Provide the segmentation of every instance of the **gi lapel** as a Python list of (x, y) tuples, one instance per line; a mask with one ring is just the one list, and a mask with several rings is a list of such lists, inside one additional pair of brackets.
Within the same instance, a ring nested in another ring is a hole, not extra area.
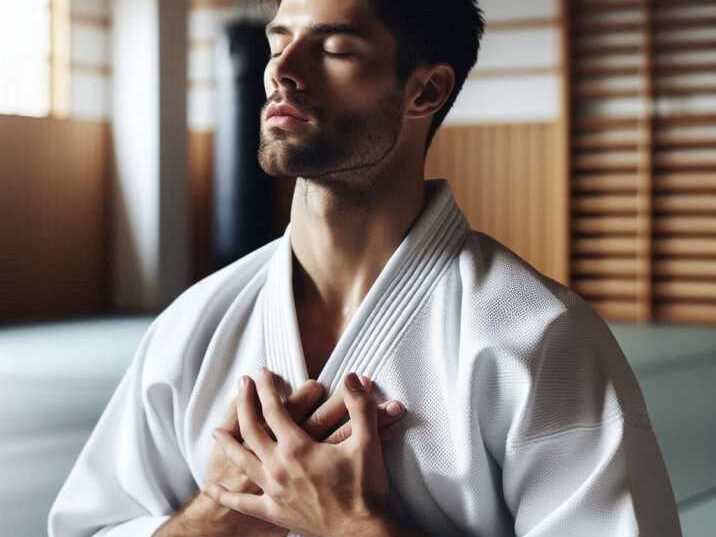
[[(433, 193), (426, 206), (402, 242), (390, 258), (369, 291), (338, 341), (319, 376), (318, 380), (333, 392), (345, 374), (354, 371), (373, 377), (383, 358), (387, 356), (451, 262), (459, 252), (470, 231), (469, 224), (455, 202), (447, 181), (443, 179), (426, 180), (427, 193)], [(296, 316), (292, 285), (292, 255), (289, 224), (270, 263), (263, 291), (264, 331), (268, 367), (282, 376), (294, 389), (308, 379)]]

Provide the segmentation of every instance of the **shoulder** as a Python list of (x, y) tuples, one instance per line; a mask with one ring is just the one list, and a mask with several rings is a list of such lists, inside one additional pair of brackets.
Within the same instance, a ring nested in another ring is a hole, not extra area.
[(264, 281), (267, 267), (280, 239), (276, 239), (223, 268), (211, 274), (187, 288), (162, 311), (148, 330), (140, 350), (143, 355), (143, 382), (145, 386), (157, 382), (166, 382), (170, 383), (198, 370), (206, 348), (220, 323), (232, 307), (252, 308)]
[(542, 273), (503, 244), (485, 233), (473, 232), (468, 238), (460, 255), (463, 310), (469, 312), (464, 320), (463, 338), (480, 351), (471, 354), (488, 363), (486, 382), (500, 385), (498, 391), (504, 394), (511, 441), (519, 442), (576, 427), (589, 427), (620, 416), (636, 425), (649, 426), (650, 422), (638, 383), (628, 362), (607, 324), (588, 302), (568, 287)]

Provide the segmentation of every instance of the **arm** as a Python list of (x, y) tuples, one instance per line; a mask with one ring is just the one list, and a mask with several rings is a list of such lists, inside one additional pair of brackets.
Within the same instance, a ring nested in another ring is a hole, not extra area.
[(508, 434), (502, 463), (503, 494), (514, 518), (516, 535), (528, 537), (603, 537), (607, 535), (617, 537), (681, 537), (679, 519), (669, 479), (638, 383), (622, 352), (605, 323), (590, 308), (564, 314), (552, 323), (532, 364), (531, 383), (520, 412)]
[(189, 497), (195, 489), (195, 485), (178, 447), (173, 432), (170, 387), (165, 385), (150, 388), (144, 401), (141, 388), (142, 372), (148, 350), (159, 321), (158, 318), (146, 332), (131, 365), (119, 384), (55, 501), (48, 518), (49, 537), (85, 537), (101, 533), (105, 537), (136, 537), (149, 536), (169, 518), (165, 515), (180, 506), (181, 499)]

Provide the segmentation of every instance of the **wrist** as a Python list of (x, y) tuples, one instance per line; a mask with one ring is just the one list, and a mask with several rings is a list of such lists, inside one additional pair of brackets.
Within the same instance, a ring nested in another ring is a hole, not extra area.
[(368, 516), (357, 519), (351, 520), (347, 526), (348, 528), (342, 537), (391, 537), (391, 525), (389, 520), (384, 515), (375, 513)]

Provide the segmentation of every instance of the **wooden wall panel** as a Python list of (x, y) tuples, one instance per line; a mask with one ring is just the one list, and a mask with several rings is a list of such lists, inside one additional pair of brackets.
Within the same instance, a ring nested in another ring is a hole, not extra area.
[(103, 123), (31, 118), (12, 116), (0, 116), (0, 274), (0, 322), (70, 315), (93, 314), (103, 311), (106, 304), (106, 229), (108, 126)]
[(210, 260), (210, 242), (212, 207), (214, 133), (206, 131), (189, 131), (188, 138), (189, 172), (190, 191), (189, 195), (190, 203), (190, 221), (191, 231), (190, 235), (191, 275), (192, 281), (196, 281), (213, 272)]
[[(716, 152), (716, 84), (712, 81), (715, 65), (707, 56), (716, 51), (716, 43), (701, 36), (716, 32), (716, 1), (698, 2), (635, 0), (624, 1), (581, 0), (571, 3), (563, 38), (571, 43), (569, 69), (571, 118), (570, 139), (573, 233), (572, 286), (610, 320), (716, 324)], [(610, 21), (603, 19), (604, 11), (610, 11)]]
[(429, 152), (425, 177), (446, 177), (451, 184), (457, 201), (468, 217), (472, 227), (488, 234), (502, 242), (543, 273), (565, 284), (568, 279), (568, 199), (561, 147), (559, 142), (561, 134), (559, 123), (540, 123), (536, 124), (513, 124), (446, 126), (440, 129)]

